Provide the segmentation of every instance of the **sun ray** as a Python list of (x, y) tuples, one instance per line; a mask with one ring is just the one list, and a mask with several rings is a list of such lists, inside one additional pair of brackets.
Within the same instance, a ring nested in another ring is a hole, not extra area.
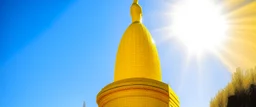
[[(225, 0), (217, 3), (208, 1), (215, 1), (213, 0), (175, 0), (170, 6), (168, 12), (162, 12), (166, 19), (167, 20), (171, 20), (171, 23), (167, 26), (157, 29), (153, 30), (153, 33), (161, 33), (160, 42), (165, 42), (174, 40), (178, 40), (187, 50), (188, 54), (183, 68), (180, 74), (180, 83), (178, 87), (178, 91), (182, 89), (183, 85), (184, 79), (188, 73), (187, 68), (192, 60), (196, 59), (197, 61), (198, 70), (197, 72), (199, 77), (197, 82), (201, 82), (204, 79), (201, 62), (208, 52), (212, 53), (228, 68), (230, 72), (235, 71), (236, 67), (247, 68), (256, 65), (256, 0)], [(218, 42), (213, 42), (216, 40)]]
[(161, 35), (157, 37), (158, 41), (157, 43), (159, 44), (164, 43), (167, 41), (169, 41), (175, 37), (173, 36), (172, 35), (170, 31), (169, 33), (170, 29), (169, 27), (163, 27), (156, 29), (152, 30), (152, 34)]
[(224, 4), (226, 8), (231, 9), (240, 5), (240, 4), (245, 2), (247, 0), (223, 0), (222, 3)]
[(252, 16), (237, 18), (230, 18), (232, 19), (228, 20), (228, 23), (232, 25), (235, 24), (240, 24), (244, 25), (245, 23), (245, 25), (250, 24), (248, 25), (256, 24), (256, 17), (255, 19), (256, 15), (250, 15)]
[(231, 59), (227, 58), (221, 54), (219, 53), (221, 52), (213, 51), (213, 54), (218, 57), (218, 60), (219, 58), (221, 62), (227, 67), (228, 71), (232, 73), (234, 71), (234, 67), (236, 65), (229, 61)]
[(186, 56), (185, 61), (185, 63), (181, 65), (183, 65), (183, 66), (181, 70), (180, 74), (179, 78), (180, 77), (178, 81), (179, 81), (178, 90), (177, 88), (178, 92), (182, 91), (182, 88), (184, 84), (184, 78), (187, 76), (188, 72), (187, 74), (188, 70), (188, 67), (192, 57)]
[(202, 88), (203, 89), (205, 90), (205, 89), (202, 84), (204, 84), (202, 82), (206, 80), (203, 75), (202, 66), (203, 68), (202, 64), (204, 63), (200, 62), (203, 60), (201, 58), (203, 57), (197, 57), (196, 61), (197, 69), (197, 73), (198, 77), (197, 80), (198, 84), (197, 91), (198, 89), (199, 98), (202, 97), (202, 92), (203, 94), (202, 90), (203, 92)]
[(229, 12), (229, 13), (226, 14), (227, 18), (236, 18), (245, 17), (249, 15), (255, 15), (256, 11), (255, 7), (256, 9), (256, 1), (252, 1), (254, 2), (251, 2), (241, 7)]
[[(235, 68), (240, 67), (244, 67), (253, 66), (253, 62), (252, 58), (256, 58), (254, 57), (253, 56), (249, 54), (245, 55), (243, 51), (241, 54), (241, 48), (242, 50), (244, 46), (239, 46), (241, 47), (235, 46), (235, 48), (233, 44), (233, 46), (226, 46), (219, 49), (221, 49), (218, 55), (219, 55), (223, 56), (222, 59), (223, 61), (223, 58), (227, 61), (224, 61), (227, 62), (228, 60), (228, 62), (232, 63), (232, 67)], [(253, 50), (250, 49), (246, 51), (252, 51), (250, 52), (254, 53)], [(236, 40), (239, 41), (239, 39)], [(251, 58), (248, 58), (249, 57)]]

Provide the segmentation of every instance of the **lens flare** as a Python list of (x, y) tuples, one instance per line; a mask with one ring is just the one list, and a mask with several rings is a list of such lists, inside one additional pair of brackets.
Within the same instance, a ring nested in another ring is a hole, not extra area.
[(171, 9), (171, 21), (172, 19), (171, 30), (172, 34), (186, 46), (190, 53), (197, 54), (199, 54), (206, 51), (211, 51), (215, 49), (219, 46), (226, 40), (228, 27), (227, 21), (224, 15), (222, 15), (222, 6), (219, 5), (209, 0), (181, 0), (183, 1), (178, 1)]

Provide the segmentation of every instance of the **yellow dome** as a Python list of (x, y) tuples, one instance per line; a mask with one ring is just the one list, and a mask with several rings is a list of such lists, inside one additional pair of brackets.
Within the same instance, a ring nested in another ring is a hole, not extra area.
[(128, 27), (123, 36), (120, 43), (117, 54), (116, 59), (115, 72), (114, 77), (114, 81), (116, 81), (131, 78), (147, 78), (156, 80), (161, 81), (161, 73), (160, 62), (158, 56), (157, 50), (150, 33), (147, 29), (141, 22), (142, 11), (141, 8), (138, 4), (137, 0), (134, 0), (134, 2), (131, 7), (132, 24)]

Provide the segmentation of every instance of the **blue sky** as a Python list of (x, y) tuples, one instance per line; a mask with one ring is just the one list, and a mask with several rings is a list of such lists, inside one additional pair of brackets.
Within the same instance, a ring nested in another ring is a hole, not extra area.
[[(113, 81), (115, 58), (119, 42), (125, 30), (131, 22), (129, 10), (132, 0), (41, 0), (0, 0), (0, 7), (1, 22), (0, 27), (0, 107), (81, 107), (84, 100), (87, 107), (96, 107), (96, 95), (103, 87)], [(181, 107), (206, 107), (217, 92), (227, 84), (230, 79), (230, 73), (220, 60), (213, 55), (209, 54), (199, 61), (192, 57), (187, 63), (187, 53), (175, 40), (171, 40), (163, 42), (159, 39), (162, 34), (154, 30), (165, 26), (170, 22), (167, 20), (162, 20), (162, 16), (158, 14), (162, 11), (164, 3), (172, 3), (171, 1), (165, 0), (140, 0), (140, 4), (143, 8), (143, 22), (151, 33), (156, 43), (160, 58), (163, 78), (163, 82), (170, 84), (170, 85), (180, 98)]]

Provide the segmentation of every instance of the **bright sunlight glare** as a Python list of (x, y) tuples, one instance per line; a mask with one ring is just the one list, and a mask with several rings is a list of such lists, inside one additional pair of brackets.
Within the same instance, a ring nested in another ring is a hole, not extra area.
[(171, 10), (171, 23), (172, 21), (171, 27), (171, 31), (173, 34), (173, 36), (177, 37), (187, 48), (189, 52), (189, 53), (196, 54), (201, 54), (202, 52), (209, 51), (213, 51), (224, 42), (227, 37), (227, 33), (228, 25), (226, 21), (226, 19), (224, 15), (222, 15), (222, 6), (217, 4), (210, 0), (179, 0), (174, 5)]

